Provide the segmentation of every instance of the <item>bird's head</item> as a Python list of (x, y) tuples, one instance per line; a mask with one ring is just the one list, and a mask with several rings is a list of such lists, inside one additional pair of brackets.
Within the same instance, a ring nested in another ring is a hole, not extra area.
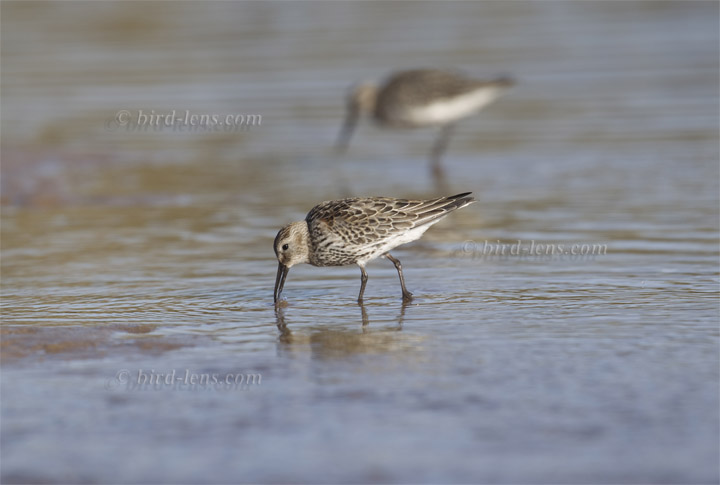
[(279, 263), (274, 292), (274, 302), (278, 301), (284, 285), (284, 283), (290, 268), (296, 264), (305, 263), (309, 263), (309, 235), (307, 223), (304, 221), (298, 221), (287, 225), (278, 232), (274, 241), (274, 250)]
[(377, 86), (369, 83), (363, 83), (352, 87), (347, 97), (346, 108), (346, 116), (340, 131), (336, 145), (336, 151), (341, 154), (345, 153), (348, 147), (351, 138), (360, 115), (370, 113), (374, 110), (377, 96)]
[(352, 87), (347, 98), (347, 107), (348, 111), (353, 111), (359, 114), (364, 113), (369, 113), (374, 110), (376, 101), (378, 88), (377, 85), (370, 83), (361, 83)]

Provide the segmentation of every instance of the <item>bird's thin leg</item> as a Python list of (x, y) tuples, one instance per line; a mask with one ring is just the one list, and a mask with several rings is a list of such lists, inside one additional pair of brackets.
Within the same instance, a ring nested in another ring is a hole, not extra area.
[(361, 285), (360, 292), (358, 298), (358, 304), (361, 305), (363, 304), (363, 296), (368, 278), (367, 272), (366, 272), (364, 267), (363, 266), (359, 266), (361, 270)]
[(443, 170), (441, 164), (442, 156), (447, 148), (449, 141), (454, 129), (454, 124), (447, 124), (442, 127), (434, 145), (433, 145), (431, 153), (431, 166), (434, 177), (443, 177)]
[(407, 290), (405, 285), (404, 276), (403, 277), (401, 262), (397, 259), (393, 257), (390, 253), (386, 253), (385, 255), (394, 265), (398, 273), (401, 285), (403, 297), (403, 301), (407, 302), (413, 299), (412, 293)]

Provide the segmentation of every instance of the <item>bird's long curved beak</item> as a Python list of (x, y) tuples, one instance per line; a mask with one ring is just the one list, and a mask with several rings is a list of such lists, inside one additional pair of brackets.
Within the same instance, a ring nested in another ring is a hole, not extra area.
[(335, 148), (337, 153), (344, 154), (347, 150), (351, 138), (358, 120), (359, 112), (357, 108), (349, 108), (337, 140)]
[(285, 280), (289, 271), (289, 267), (279, 263), (278, 268), (274, 290), (274, 303), (278, 302), (284, 286)]

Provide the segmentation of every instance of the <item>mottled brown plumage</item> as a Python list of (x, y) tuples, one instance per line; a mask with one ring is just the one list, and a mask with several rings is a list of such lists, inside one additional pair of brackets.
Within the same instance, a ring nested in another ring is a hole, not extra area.
[(433, 224), (452, 211), (463, 207), (475, 201), (468, 192), (454, 196), (423, 200), (394, 199), (385, 197), (353, 198), (323, 202), (312, 209), (303, 221), (294, 222), (282, 228), (275, 237), (274, 248), (279, 264), (274, 294), (274, 300), (278, 301), (289, 268), (296, 264), (307, 263), (317, 266), (339, 266), (356, 264), (362, 269), (361, 290), (358, 300), (361, 304), (367, 276), (364, 268), (367, 262), (380, 256), (385, 256), (394, 263), (399, 274), (404, 299), (409, 300), (413, 296), (405, 288), (400, 262), (390, 255), (389, 251), (398, 246), (417, 239)]

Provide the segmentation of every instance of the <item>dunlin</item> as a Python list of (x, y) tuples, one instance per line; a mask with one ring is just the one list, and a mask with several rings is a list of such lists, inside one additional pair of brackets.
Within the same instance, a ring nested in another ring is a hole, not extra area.
[(474, 114), (493, 101), (507, 88), (515, 84), (509, 77), (486, 81), (469, 78), (459, 72), (430, 69), (420, 69), (399, 72), (392, 75), (380, 86), (372, 84), (362, 84), (352, 89), (347, 101), (347, 114), (338, 139), (337, 148), (341, 153), (346, 151), (359, 116), (364, 113), (381, 125), (390, 127), (415, 128), (439, 126), (440, 132), (431, 152), (431, 167), (435, 175), (441, 175), (440, 161), (449, 141), (455, 122)]
[(368, 277), (365, 267), (366, 263), (380, 256), (384, 256), (394, 264), (399, 276), (404, 301), (412, 300), (412, 294), (406, 289), (400, 261), (394, 258), (389, 251), (403, 244), (419, 239), (426, 230), (451, 212), (475, 202), (469, 192), (452, 196), (423, 200), (412, 200), (381, 197), (351, 198), (323, 202), (312, 209), (304, 220), (288, 224), (279, 231), (274, 241), (274, 250), (279, 262), (274, 291), (274, 301), (278, 303), (288, 271), (294, 264), (307, 263), (316, 266), (340, 266), (357, 264), (361, 271), (361, 285), (357, 303), (362, 304), (364, 292)]

